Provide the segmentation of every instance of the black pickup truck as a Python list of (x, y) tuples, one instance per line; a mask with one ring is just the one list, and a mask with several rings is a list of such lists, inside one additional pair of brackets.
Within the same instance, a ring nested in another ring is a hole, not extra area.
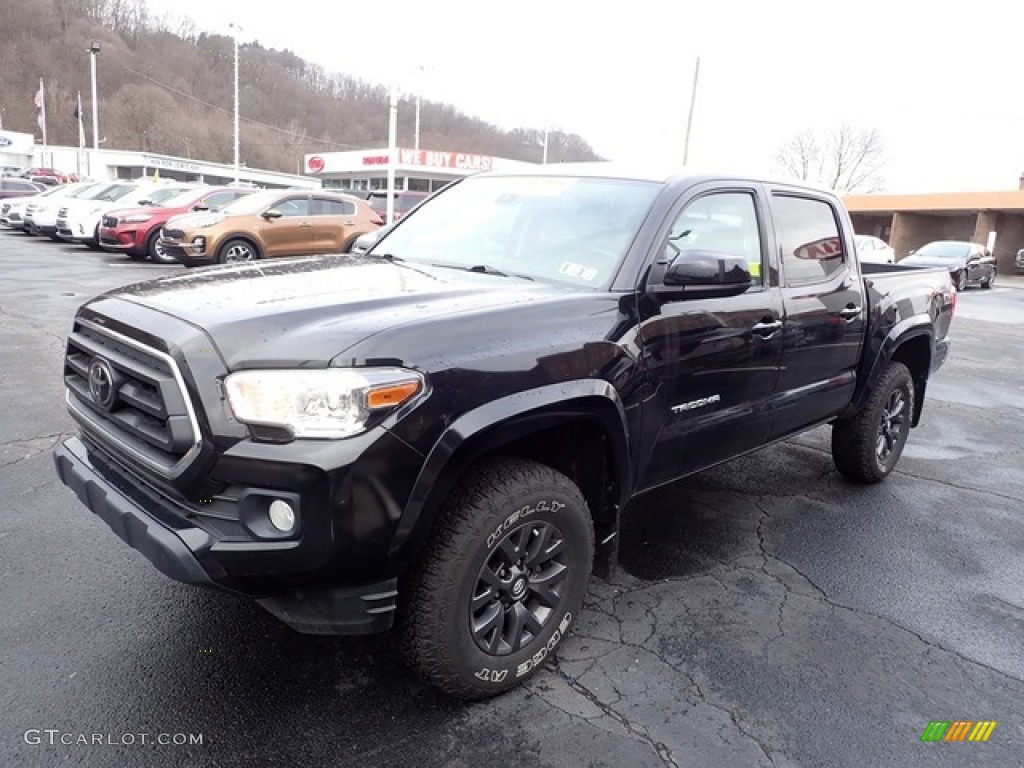
[(119, 536), (170, 578), (250, 597), (302, 633), (368, 633), (392, 629), (414, 667), (443, 690), (466, 699), (494, 695), (526, 679), (564, 639), (580, 609), (591, 570), (605, 576), (614, 565), (620, 514), (638, 494), (819, 425), (830, 424), (835, 465), (852, 482), (875, 483), (890, 474), (921, 415), (928, 378), (948, 356), (948, 333), (956, 299), (947, 270), (858, 265), (849, 216), (833, 194), (760, 180), (706, 175), (640, 176), (599, 164), (472, 176), (437, 193), (394, 227), (368, 252), (212, 268), (122, 288), (81, 306), (67, 343), (64, 367), (68, 407), (81, 432), (54, 451), (58, 476)]

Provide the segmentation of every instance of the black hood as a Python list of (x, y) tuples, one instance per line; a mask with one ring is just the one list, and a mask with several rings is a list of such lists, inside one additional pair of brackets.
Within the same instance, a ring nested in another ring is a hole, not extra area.
[(256, 367), (262, 364), (320, 366), (371, 335), (389, 329), (451, 315), (470, 316), (476, 311), (542, 302), (579, 293), (547, 284), (403, 262), (396, 263), (373, 258), (340, 255), (285, 260), (203, 269), (117, 289), (96, 300), (122, 299), (182, 319), (203, 329), (215, 342), (229, 368)]

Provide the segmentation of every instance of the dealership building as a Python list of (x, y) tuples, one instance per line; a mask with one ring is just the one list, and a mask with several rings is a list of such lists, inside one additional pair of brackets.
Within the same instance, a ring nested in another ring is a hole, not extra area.
[[(477, 172), (493, 170), (510, 170), (534, 167), (531, 163), (479, 154), (419, 149), (398, 148), (395, 153), (395, 189), (430, 192), (439, 189), (452, 181)], [(322, 181), (324, 187), (342, 190), (365, 191), (386, 189), (390, 158), (389, 149), (384, 148), (363, 150), (310, 154), (304, 155), (304, 167), (307, 174)]]
[[(191, 181), (216, 185), (225, 185), (235, 182), (235, 173), (233, 165), (138, 151), (103, 149), (95, 150), (61, 146), (44, 146), (34, 143), (33, 134), (0, 131), (0, 165), (53, 168), (61, 172), (99, 180), (127, 180), (151, 177), (158, 172), (160, 177), (182, 181)], [(321, 187), (319, 180), (305, 175), (289, 174), (244, 167), (239, 170), (239, 181), (244, 184), (265, 188), (302, 188), (317, 189)]]
[(911, 195), (893, 194), (872, 194), (848, 195), (844, 200), (858, 233), (880, 237), (892, 246), (898, 260), (929, 242), (937, 240), (960, 240), (989, 245), (996, 257), (999, 271), (1013, 274), (1015, 256), (1018, 250), (1024, 249), (1024, 177), (1018, 190), (986, 192), (959, 192)]

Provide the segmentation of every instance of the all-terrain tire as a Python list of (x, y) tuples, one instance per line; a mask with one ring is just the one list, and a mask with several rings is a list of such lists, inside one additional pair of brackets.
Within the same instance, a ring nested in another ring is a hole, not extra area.
[(906, 366), (893, 361), (882, 375), (864, 408), (854, 416), (836, 421), (832, 428), (832, 453), (835, 466), (844, 476), (852, 481), (869, 484), (881, 481), (894, 469), (901, 455), (909, 433), (915, 405), (915, 391), (912, 377)]
[(581, 606), (591, 571), (594, 543), (592, 520), (584, 497), (569, 478), (547, 466), (522, 458), (491, 459), (477, 466), (457, 486), (442, 511), (426, 549), (403, 588), (396, 635), (407, 662), (430, 683), (460, 699), (481, 699), (509, 690), (532, 676), (564, 639)]

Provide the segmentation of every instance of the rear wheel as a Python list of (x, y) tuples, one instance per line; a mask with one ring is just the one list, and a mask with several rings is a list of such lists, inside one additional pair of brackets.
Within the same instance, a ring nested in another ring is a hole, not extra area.
[(573, 481), (545, 465), (519, 459), (505, 459), (486, 462), (459, 484), (443, 511), (432, 540), (404, 592), (397, 633), (407, 660), (431, 683), (457, 698), (476, 699), (492, 696), (512, 688), (532, 676), (564, 638), (581, 605), (590, 574), (593, 549), (593, 528), (586, 502)]
[(832, 450), (835, 466), (847, 479), (863, 483), (877, 483), (886, 477), (896, 465), (907, 441), (914, 409), (915, 390), (912, 377), (906, 365), (891, 362), (876, 386), (865, 407), (857, 414), (849, 418), (835, 421), (832, 428)]
[(997, 273), (997, 269), (993, 267), (991, 274), (985, 279), (981, 283), (981, 287), (984, 289), (991, 289), (996, 279)]
[(233, 239), (224, 244), (218, 252), (217, 260), (222, 264), (247, 262), (255, 260), (258, 256), (253, 246), (245, 240), (237, 239)]
[(962, 292), (966, 289), (968, 280), (967, 279), (967, 274), (966, 269), (957, 273), (955, 281), (957, 290), (958, 292)]

